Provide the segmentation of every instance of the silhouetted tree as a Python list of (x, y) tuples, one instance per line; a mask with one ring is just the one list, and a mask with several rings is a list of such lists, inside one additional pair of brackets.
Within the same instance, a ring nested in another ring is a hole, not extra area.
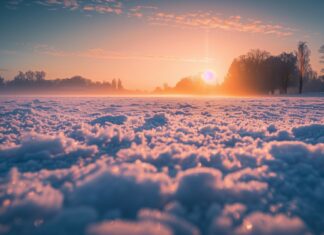
[(310, 70), (306, 76), (307, 78), (305, 82), (303, 90), (309, 92), (324, 92), (324, 76), (318, 76), (316, 72), (312, 70)]
[(113, 79), (112, 82), (112, 89), (117, 89), (117, 84), (116, 79)]
[(268, 76), (269, 67), (269, 63), (275, 64), (275, 60), (269, 59), (270, 55), (268, 52), (256, 49), (258, 50), (252, 50), (245, 55), (243, 55), (238, 58), (234, 60), (230, 67), (224, 83), (225, 89), (235, 93), (264, 93), (274, 89), (275, 88), (268, 85), (272, 82), (269, 82), (266, 80), (274, 78)]
[(282, 84), (285, 94), (287, 94), (288, 86), (288, 85), (290, 81), (293, 77), (294, 73), (296, 70), (297, 57), (292, 53), (288, 53), (284, 52), (278, 56), (281, 62), (282, 76)]
[(18, 75), (15, 76), (13, 80), (13, 84), (14, 83), (18, 85), (21, 83), (22, 83), (27, 80), (25, 74), (26, 73), (24, 73), (20, 71), (19, 71)]
[(0, 80), (6, 88), (6, 91), (11, 92), (21, 91), (24, 92), (45, 92), (49, 91), (68, 92), (80, 92), (84, 93), (91, 92), (97, 92), (106, 93), (112, 90), (116, 90), (118, 85), (119, 91), (125, 91), (122, 84), (122, 80), (118, 79), (118, 84), (115, 78), (113, 81), (113, 86), (108, 82), (94, 82), (89, 79), (85, 78), (81, 76), (74, 76), (70, 78), (57, 79), (53, 80), (46, 80), (46, 73), (42, 71), (32, 71), (22, 72), (20, 71), (14, 78), (13, 80), (8, 81)]
[(74, 77), (58, 80), (59, 86), (68, 87), (86, 87), (90, 85), (92, 83), (91, 80), (84, 78), (81, 76), (72, 76)]
[(158, 88), (157, 86), (153, 92), (154, 93), (160, 94), (165, 92), (162, 88), (158, 86)]
[(35, 71), (35, 75), (34, 76), (36, 80), (36, 81), (41, 82), (39, 81), (44, 81), (46, 76), (46, 73), (43, 71)]
[(299, 76), (299, 94), (301, 94), (303, 89), (303, 79), (304, 79), (306, 74), (310, 67), (310, 50), (308, 47), (306, 42), (299, 42), (298, 45), (298, 49), (296, 52), (298, 66)]
[(5, 84), (5, 80), (0, 74), (0, 87), (3, 87)]
[(165, 90), (169, 90), (171, 87), (167, 84), (169, 83), (164, 83), (163, 86), (164, 91)]
[[(202, 77), (188, 77), (181, 79), (176, 85), (173, 90), (174, 90), (174, 93), (193, 94), (203, 94), (207, 92), (208, 85), (207, 87), (206, 83), (200, 78)], [(168, 90), (171, 89), (167, 86), (164, 87)]]
[(38, 86), (43, 84), (45, 80), (46, 73), (42, 71), (28, 71), (24, 73), (24, 72), (19, 71), (19, 73), (15, 76), (13, 80), (8, 82), (8, 86), (11, 87), (33, 87)]
[[(319, 60), (320, 64), (324, 64), (324, 45), (322, 45), (319, 50), (320, 56), (320, 62)], [(320, 73), (324, 74), (324, 66), (320, 71)]]
[[(264, 88), (264, 92), (270, 92), (272, 95), (278, 89), (280, 89), (282, 84), (282, 62), (279, 57), (275, 56), (271, 56), (265, 60), (264, 63), (264, 68), (260, 77), (262, 80)], [(253, 83), (249, 85), (253, 87)]]
[(119, 90), (123, 90), (124, 89), (122, 83), (123, 82), (119, 79), (118, 78), (117, 89)]
[(229, 71), (225, 80), (223, 88), (228, 91), (236, 93), (274, 93), (277, 89), (287, 94), (288, 86), (292, 81), (296, 72), (296, 56), (292, 53), (283, 53), (278, 56), (271, 56), (268, 52), (259, 50), (251, 50), (250, 52), (235, 59), (230, 67)]

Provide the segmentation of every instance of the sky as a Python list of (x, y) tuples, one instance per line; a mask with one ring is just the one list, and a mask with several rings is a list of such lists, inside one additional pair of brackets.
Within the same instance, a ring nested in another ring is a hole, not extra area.
[(172, 86), (183, 77), (201, 74), (205, 71), (214, 71), (219, 82), (223, 80), (234, 58), (256, 48), (266, 50), (275, 55), (285, 51), (295, 51), (298, 41), (307, 41), (312, 52), (311, 61), (313, 69), (319, 72), (321, 68), (319, 49), (324, 43), (324, 0), (317, 0), (195, 0), (87, 0), (0, 0), (0, 75), (11, 80), (18, 71), (35, 70), (45, 70), (48, 79), (63, 78), (79, 75), (97, 81), (108, 81), (119, 77), (127, 88), (151, 90), (166, 83)]

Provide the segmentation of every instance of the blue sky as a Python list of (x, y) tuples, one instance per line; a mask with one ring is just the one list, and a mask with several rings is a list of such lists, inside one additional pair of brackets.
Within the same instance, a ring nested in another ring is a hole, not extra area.
[(324, 43), (324, 28), (321, 24), (324, 20), (324, 1), (318, 0), (301, 1), (285, 0), (261, 1), (254, 0), (200, 1), (186, 0), (170, 1), (90, 0), (3, 0), (0, 4), (0, 74), (9, 80), (20, 70), (34, 69), (47, 71), (48, 78), (67, 77), (78, 74), (96, 80), (110, 80), (115, 77), (121, 78), (128, 87), (150, 89), (165, 82), (173, 86), (181, 77), (197, 74), (207, 69), (214, 69), (221, 82), (232, 60), (250, 49), (259, 48), (277, 54), (283, 51), (293, 51), (300, 40), (307, 41), (312, 51), (311, 61), (314, 69), (320, 71), (318, 50)]

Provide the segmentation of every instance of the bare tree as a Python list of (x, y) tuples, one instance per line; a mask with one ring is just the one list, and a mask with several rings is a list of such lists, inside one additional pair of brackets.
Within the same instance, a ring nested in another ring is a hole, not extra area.
[(44, 71), (35, 71), (34, 74), (35, 80), (39, 82), (40, 81), (41, 81), (45, 80), (46, 74)]
[(298, 45), (298, 49), (296, 53), (298, 66), (299, 76), (299, 94), (301, 94), (303, 89), (303, 80), (306, 74), (310, 67), (310, 54), (311, 52), (309, 48), (308, 47), (306, 42), (299, 42)]
[(246, 59), (252, 63), (259, 65), (259, 64), (263, 63), (266, 59), (270, 57), (270, 53), (269, 52), (258, 49), (254, 49), (250, 51), (245, 55), (245, 59)]
[(4, 86), (5, 82), (5, 80), (0, 74), (0, 87), (3, 86)]
[[(320, 62), (319, 60), (320, 64), (324, 64), (324, 45), (322, 45), (319, 50), (320, 56)], [(321, 73), (324, 75), (324, 68), (323, 66), (320, 72)]]

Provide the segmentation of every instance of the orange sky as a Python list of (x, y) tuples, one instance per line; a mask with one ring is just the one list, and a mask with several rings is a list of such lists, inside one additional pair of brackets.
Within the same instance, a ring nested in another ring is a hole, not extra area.
[[(239, 8), (234, 5), (213, 5), (207, 2), (200, 5), (194, 0), (191, 5), (183, 4), (176, 5), (159, 3), (147, 5), (138, 5), (144, 1), (130, 3), (115, 1), (109, 5), (95, 5), (90, 0), (88, 5), (75, 1), (75, 5), (53, 4), (49, 1), (44, 1), (43, 5), (38, 6), (20, 5), (13, 9), (7, 9), (4, 15), (6, 26), (4, 32), (8, 35), (5, 42), (0, 48), (1, 57), (0, 62), (0, 73), (8, 79), (15, 75), (19, 70), (45, 70), (51, 79), (80, 75), (98, 81), (110, 80), (114, 78), (121, 78), (125, 86), (132, 89), (146, 89), (150, 90), (165, 83), (173, 86), (182, 77), (199, 74), (208, 68), (216, 72), (219, 82), (223, 80), (231, 63), (234, 58), (255, 48), (263, 49), (277, 55), (283, 51), (294, 51), (299, 40), (306, 40), (309, 44), (312, 51), (312, 64), (316, 71), (320, 69), (318, 49), (323, 41), (323, 34), (316, 24), (312, 29), (306, 26), (312, 22), (305, 22), (296, 19), (295, 15), (281, 15), (274, 11), (265, 11), (267, 6), (260, 6), (260, 11), (246, 7)], [(32, 15), (39, 20), (20, 20), (18, 14), (28, 16)], [(17, 36), (19, 31), (22, 35), (24, 29), (28, 33), (21, 37)]]

